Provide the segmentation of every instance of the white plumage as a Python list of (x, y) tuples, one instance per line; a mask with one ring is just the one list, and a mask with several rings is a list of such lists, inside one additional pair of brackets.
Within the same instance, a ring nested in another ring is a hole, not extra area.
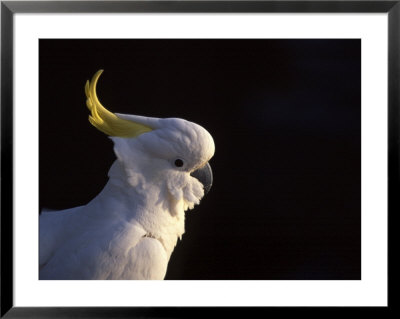
[[(163, 279), (166, 273), (168, 262), (177, 241), (184, 233), (184, 211), (199, 203), (204, 194), (203, 184), (190, 174), (198, 169), (204, 167), (213, 155), (215, 147), (211, 135), (202, 127), (186, 120), (174, 118), (161, 119), (122, 114), (113, 114), (104, 109), (98, 100), (95, 91), (97, 81), (101, 71), (94, 76), (91, 84), (87, 84), (88, 105), (92, 112), (91, 123), (99, 129), (108, 134), (114, 143), (114, 149), (117, 159), (109, 170), (109, 181), (99, 195), (86, 205), (61, 211), (51, 212), (43, 212), (40, 216), (40, 262), (40, 279)], [(116, 136), (111, 132), (116, 132), (129, 122), (136, 125), (135, 133), (130, 132), (131, 137)]]

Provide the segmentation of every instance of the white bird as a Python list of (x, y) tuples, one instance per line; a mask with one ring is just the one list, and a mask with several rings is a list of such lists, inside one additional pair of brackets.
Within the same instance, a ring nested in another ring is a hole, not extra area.
[[(194, 123), (179, 118), (167, 118), (163, 119), (112, 113), (102, 106), (96, 95), (96, 84), (103, 70), (99, 70), (85, 86), (88, 107), (91, 112), (90, 123), (101, 131), (109, 135), (114, 144), (114, 150), (117, 158), (108, 172), (109, 179), (103, 190), (86, 205), (60, 211), (42, 212), (39, 218), (40, 235), (39, 242), (39, 279), (154, 279), (159, 280), (164, 279), (170, 257), (178, 240), (185, 231), (184, 225), (185, 211), (194, 207), (204, 195), (204, 188), (211, 187), (212, 173), (208, 162), (214, 154), (215, 148), (212, 136), (202, 127)], [(204, 176), (207, 181), (199, 182)]]

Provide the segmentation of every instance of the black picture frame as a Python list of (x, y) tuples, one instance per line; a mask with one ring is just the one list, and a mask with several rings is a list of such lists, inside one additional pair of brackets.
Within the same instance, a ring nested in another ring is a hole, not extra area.
[[(253, 311), (260, 311), (264, 314), (293, 310), (299, 315), (309, 312), (311, 308), (278, 307), (236, 308), (226, 308), (158, 307), (153, 308), (137, 307), (38, 307), (30, 308), (14, 306), (13, 297), (13, 153), (13, 21), (15, 13), (90, 13), (155, 12), (186, 13), (193, 12), (239, 12), (254, 13), (258, 12), (281, 13), (298, 12), (309, 13), (388, 13), (388, 68), (388, 182), (389, 226), (391, 218), (399, 209), (398, 193), (400, 189), (399, 168), (399, 141), (400, 69), (400, 1), (360, 1), (1, 1), (1, 317), (10, 318), (107, 318), (158, 317), (193, 317), (209, 315), (249, 314)], [(392, 296), (389, 291), (388, 307), (377, 308), (376, 311), (388, 313), (392, 308)], [(342, 308), (336, 307), (329, 310), (329, 314), (335, 317)], [(326, 307), (312, 309), (320, 314), (325, 313)], [(355, 308), (361, 312), (372, 311), (367, 308)], [(390, 236), (389, 239), (389, 252), (392, 247)], [(393, 234), (389, 228), (389, 236)]]

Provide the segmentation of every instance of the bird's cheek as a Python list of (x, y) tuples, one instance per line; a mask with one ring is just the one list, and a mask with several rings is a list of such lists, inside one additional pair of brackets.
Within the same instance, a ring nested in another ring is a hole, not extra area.
[(177, 200), (181, 200), (183, 196), (183, 189), (187, 184), (186, 176), (183, 174), (179, 172), (171, 172), (167, 177), (167, 187), (170, 194)]

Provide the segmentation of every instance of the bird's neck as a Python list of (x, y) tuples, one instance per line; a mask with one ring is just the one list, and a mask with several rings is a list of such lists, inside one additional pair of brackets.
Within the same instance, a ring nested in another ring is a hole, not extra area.
[(134, 187), (129, 183), (127, 174), (122, 164), (117, 160), (113, 164), (109, 172), (109, 181), (99, 195), (95, 198), (91, 204), (98, 206), (98, 210), (111, 219), (117, 218), (138, 223), (148, 232), (150, 236), (160, 239), (167, 251), (171, 253), (176, 244), (178, 238), (182, 236), (184, 232), (184, 208), (176, 210), (172, 213), (168, 202), (170, 198), (163, 184), (164, 183), (146, 183), (145, 178)]

